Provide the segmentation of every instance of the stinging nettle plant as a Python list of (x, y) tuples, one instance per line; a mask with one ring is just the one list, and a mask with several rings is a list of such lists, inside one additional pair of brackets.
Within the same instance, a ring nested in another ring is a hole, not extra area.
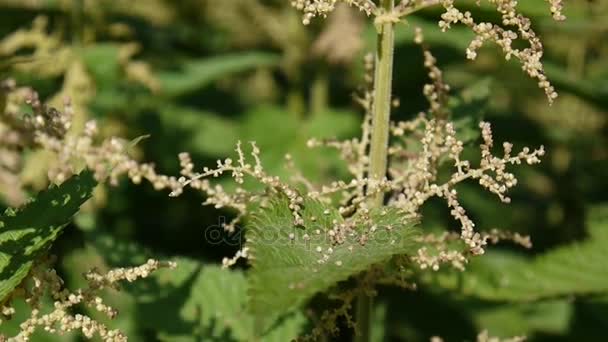
[[(371, 341), (372, 300), (379, 285), (392, 285), (413, 291), (419, 273), (449, 267), (464, 271), (470, 258), (484, 254), (488, 244), (506, 239), (526, 247), (532, 246), (529, 237), (497, 230), (485, 231), (478, 229), (460, 202), (456, 185), (472, 179), (504, 203), (509, 203), (508, 190), (517, 185), (517, 177), (506, 168), (512, 165), (539, 163), (545, 152), (543, 146), (515, 151), (512, 144), (504, 141), (497, 150), (489, 122), (480, 122), (479, 164), (464, 158), (463, 152), (466, 141), (458, 135), (458, 123), (453, 121), (447, 101), (450, 90), (419, 28), (403, 28), (415, 30), (415, 42), (421, 46), (430, 82), (422, 89), (431, 107), (410, 121), (391, 121), (391, 109), (396, 104), (392, 92), (395, 29), (413, 13), (434, 6), (444, 8), (438, 26), (443, 32), (458, 24), (468, 26), (476, 35), (466, 51), (466, 58), (475, 59), (480, 47), (488, 41), (498, 44), (507, 59), (518, 58), (524, 72), (537, 81), (550, 103), (558, 96), (544, 73), (541, 61), (543, 46), (529, 19), (517, 12), (517, 0), (489, 0), (501, 17), (501, 24), (476, 21), (469, 12), (459, 10), (454, 0), (379, 0), (293, 0), (292, 6), (303, 12), (303, 24), (309, 24), (315, 18), (328, 16), (341, 2), (355, 7), (372, 20), (377, 32), (377, 51), (365, 58), (367, 88), (356, 96), (356, 101), (365, 111), (360, 137), (344, 141), (311, 137), (307, 147), (337, 149), (351, 177), (326, 184), (315, 184), (297, 170), (297, 161), (287, 154), (285, 162), (293, 177), (281, 179), (265, 171), (256, 142), (237, 144), (235, 157), (218, 160), (216, 166), (197, 170), (188, 153), (180, 153), (181, 176), (159, 174), (152, 164), (138, 162), (128, 154), (132, 143), (120, 138), (101, 139), (96, 122), (89, 121), (81, 133), (68, 134), (73, 110), (68, 101), (64, 111), (51, 110), (42, 105), (33, 91), (8, 82), (2, 84), (7, 105), (2, 120), (13, 139), (2, 144), (17, 149), (20, 145), (52, 151), (58, 159), (49, 171), (49, 178), (58, 182), (68, 180), (84, 168), (91, 170), (95, 180), (116, 184), (120, 176), (125, 175), (135, 183), (147, 180), (158, 190), (167, 190), (175, 198), (188, 188), (205, 194), (204, 204), (236, 210), (235, 219), (223, 226), (227, 234), (235, 233), (242, 224), (245, 234), (245, 244), (234, 256), (224, 258), (223, 267), (231, 267), (244, 257), (250, 265), (247, 276), (252, 339), (261, 339), (288, 317), (295, 315), (316, 295), (325, 294), (335, 304), (321, 312), (311, 331), (298, 337), (303, 340), (316, 340), (337, 333), (342, 321), (353, 329), (356, 341)], [(84, 329), (81, 318), (71, 316), (63, 323), (63, 308), (82, 302), (96, 305), (110, 316), (116, 314), (88, 289), (73, 294), (59, 292), (61, 280), (43, 263), (34, 267), (31, 278), (47, 280), (58, 311), (39, 319), (37, 311), (22, 327), (24, 331), (14, 340), (26, 340), (37, 324), (52, 332), (79, 329), (88, 337), (97, 331), (107, 341), (127, 339), (121, 334), (90, 322)], [(429, 233), (420, 228), (422, 206), (433, 197), (441, 198), (460, 227), (460, 232)], [(151, 260), (141, 267), (104, 275), (94, 272), (86, 275), (93, 289), (114, 284), (117, 280), (144, 277), (161, 266), (176, 266)], [(561, 0), (547, 0), (554, 20), (563, 20)], [(15, 104), (26, 99), (31, 106), (34, 115), (23, 117)], [(236, 186), (223, 186), (213, 180), (224, 175), (232, 177)], [(2, 314), (10, 315), (12, 309), (7, 302)], [(478, 337), (479, 341), (491, 340), (484, 331)], [(31, 303), (37, 303), (37, 290), (33, 290)], [(526, 48), (515, 47), (517, 41), (525, 41)]]

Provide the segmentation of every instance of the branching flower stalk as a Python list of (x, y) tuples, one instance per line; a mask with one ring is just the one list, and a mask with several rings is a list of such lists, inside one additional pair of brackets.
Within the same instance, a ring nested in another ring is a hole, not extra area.
[[(141, 265), (128, 268), (117, 268), (101, 274), (96, 268), (89, 271), (84, 275), (87, 282), (87, 287), (72, 292), (65, 287), (63, 281), (52, 266), (53, 258), (49, 258), (36, 265), (17, 290), (13, 294), (11, 300), (0, 307), (0, 322), (16, 313), (10, 303), (13, 299), (22, 298), (31, 309), (30, 317), (20, 323), (20, 331), (17, 335), (10, 337), (0, 333), (0, 341), (13, 342), (23, 342), (32, 341), (32, 335), (38, 330), (43, 330), (60, 336), (73, 331), (81, 331), (86, 338), (91, 339), (96, 335), (104, 342), (127, 342), (127, 336), (118, 329), (111, 330), (104, 324), (87, 315), (71, 312), (77, 305), (82, 305), (104, 314), (111, 319), (118, 315), (118, 311), (104, 302), (101, 296), (102, 292), (107, 289), (119, 290), (121, 282), (131, 282), (148, 277), (153, 273), (162, 268), (175, 269), (176, 262), (164, 262), (151, 259)], [(42, 299), (46, 296), (51, 297), (53, 304), (52, 309), (48, 312), (43, 312)]]

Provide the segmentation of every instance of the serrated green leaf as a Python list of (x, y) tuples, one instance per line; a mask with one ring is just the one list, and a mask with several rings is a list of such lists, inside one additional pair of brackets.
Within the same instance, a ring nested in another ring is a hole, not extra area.
[(226, 55), (195, 60), (183, 63), (180, 71), (167, 71), (159, 74), (159, 78), (161, 82), (163, 93), (170, 97), (174, 97), (183, 95), (201, 88), (215, 80), (233, 73), (240, 72), (250, 69), (269, 66), (277, 65), (280, 59), (276, 54), (257, 52), (251, 52), (231, 55)]
[(0, 302), (4, 301), (9, 294), (17, 287), (26, 276), (37, 258), (48, 249), (79, 209), (81, 205), (91, 197), (93, 190), (97, 184), (91, 172), (86, 171), (69, 179), (61, 185), (40, 193), (36, 198), (18, 210), (8, 210), (0, 219)]
[[(399, 212), (393, 209), (381, 209), (372, 211), (371, 216), (372, 220), (379, 228), (363, 247), (357, 239), (349, 239), (342, 244), (334, 246), (329, 239), (328, 231), (344, 221), (336, 210), (313, 200), (306, 200), (303, 205), (302, 216), (305, 221), (304, 228), (294, 227), (292, 214), (285, 199), (277, 199), (267, 208), (261, 209), (253, 219), (247, 233), (247, 241), (253, 260), (249, 275), (251, 303), (251, 309), (263, 328), (272, 322), (273, 318), (297, 308), (317, 293), (322, 292), (339, 282), (368, 269), (372, 265), (383, 261), (394, 255), (413, 253), (418, 249), (414, 239), (417, 232), (410, 222), (405, 222)], [(309, 239), (304, 238), (307, 233)]]
[(466, 272), (457, 274), (453, 272), (425, 275), (422, 281), (449, 289), (456, 290), (465, 295), (496, 301), (528, 301), (565, 296), (608, 293), (608, 265), (605, 261), (605, 257), (608, 253), (608, 206), (593, 209), (589, 221), (590, 237), (585, 241), (554, 249), (531, 260), (519, 255), (503, 252), (491, 252), (472, 261)]

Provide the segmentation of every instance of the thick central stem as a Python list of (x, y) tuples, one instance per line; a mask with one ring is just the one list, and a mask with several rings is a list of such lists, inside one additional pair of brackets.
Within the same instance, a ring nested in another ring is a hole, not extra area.
[[(391, 96), (394, 50), (394, 22), (387, 21), (378, 27), (374, 86), (372, 120), (371, 144), (370, 149), (370, 164), (368, 177), (374, 180), (381, 180), (386, 176), (387, 168), (387, 154), (390, 118), (391, 102)], [(390, 13), (394, 6), (394, 0), (381, 0), (381, 6), (385, 13)], [(373, 196), (372, 206), (382, 206), (384, 195), (383, 193), (379, 193)]]
[[(380, 20), (377, 27), (378, 31), (377, 38), (372, 116), (372, 124), (370, 154), (370, 161), (368, 177), (373, 180), (379, 181), (386, 177), (391, 103), (391, 96), (394, 50), (394, 23), (390, 20)], [(356, 309), (357, 327), (356, 342), (369, 342), (371, 337), (371, 327), (372, 299), (364, 293), (358, 296)], [(379, 191), (370, 198), (370, 207), (379, 207), (383, 205), (384, 197), (384, 192)], [(385, 14), (392, 13), (394, 6), (394, 0), (380, 0), (381, 11)]]

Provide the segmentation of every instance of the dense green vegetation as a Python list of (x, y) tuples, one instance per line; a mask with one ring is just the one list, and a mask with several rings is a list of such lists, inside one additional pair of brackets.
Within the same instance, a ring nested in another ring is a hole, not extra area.
[[(337, 246), (328, 240), (306, 243), (315, 230), (347, 223), (336, 208), (321, 200), (306, 198), (301, 204), (303, 225), (295, 224), (288, 191), (279, 187), (244, 182), (243, 188), (271, 200), (245, 204), (253, 212), (238, 223), (231, 234), (221, 228), (240, 213), (221, 205), (200, 206), (207, 198), (186, 188), (181, 196), (171, 198), (168, 185), (158, 192), (150, 182), (135, 184), (125, 175), (98, 185), (89, 171), (61, 178), (60, 166), (74, 161), (60, 159), (34, 141), (10, 141), (11, 116), (0, 115), (0, 207), (7, 210), (0, 219), (0, 304), (4, 304), (39, 259), (48, 262), (46, 255), (56, 255), (54, 266), (69, 290), (87, 287), (82, 274), (94, 267), (103, 270), (144, 264), (150, 258), (176, 261), (178, 266), (104, 293), (104, 302), (120, 312), (112, 321), (84, 303), (70, 308), (123, 331), (132, 341), (284, 341), (313, 333), (321, 340), (352, 340), (356, 289), (374, 278), (373, 297), (370, 341), (426, 341), (437, 335), (447, 341), (472, 341), (482, 330), (501, 338), (526, 335), (529, 341), (603, 341), (608, 312), (608, 177), (608, 0), (588, 0), (566, 3), (566, 21), (556, 23), (544, 1), (519, 1), (518, 10), (529, 18), (544, 44), (543, 64), (559, 96), (550, 106), (544, 91), (493, 43), (481, 48), (475, 61), (467, 61), (465, 51), (475, 34), (462, 24), (442, 33), (437, 24), (443, 10), (437, 6), (420, 10), (395, 25), (392, 120), (412, 120), (429, 106), (422, 89), (429, 81), (421, 46), (415, 43), (415, 28), (420, 27), (450, 89), (444, 105), (464, 145), (463, 158), (479, 164), (480, 121), (490, 122), (497, 147), (510, 140), (515, 149), (545, 145), (541, 164), (512, 168), (519, 184), (509, 191), (509, 206), (471, 180), (457, 184), (459, 200), (479, 231), (513, 232), (530, 236), (533, 246), (529, 250), (507, 241), (488, 245), (484, 256), (471, 256), (459, 239), (447, 243), (470, 258), (465, 271), (449, 267), (423, 269), (406, 257), (417, 255), (421, 234), (461, 231), (442, 199), (430, 198), (420, 209), (420, 217), (404, 219), (403, 213), (387, 206), (351, 216), (387, 229), (386, 239), (371, 240), (353, 256), (346, 244)], [(180, 176), (179, 153), (188, 151), (197, 170), (229, 157), (235, 166), (241, 156), (234, 150), (240, 140), (248, 162), (255, 166), (258, 153), (265, 173), (285, 179), (295, 175), (320, 185), (348, 179), (350, 164), (340, 159), (340, 149), (308, 149), (309, 139), (360, 139), (365, 110), (356, 104), (371, 82), (364, 55), (375, 52), (377, 27), (355, 8), (339, 8), (327, 18), (302, 25), (302, 15), (285, 0), (185, 0), (181, 1), (59, 0), (0, 0), (0, 112), (14, 110), (35, 115), (39, 109), (23, 102), (15, 108), (19, 91), (9, 92), (6, 80), (37, 90), (41, 101), (61, 110), (68, 96), (75, 116), (67, 135), (87, 131), (89, 119), (97, 120), (98, 143), (111, 136), (122, 136), (126, 154), (138, 161), (151, 162), (159, 174)], [(481, 20), (500, 23), (500, 15), (490, 3), (465, 0), (455, 3)], [(14, 336), (31, 311), (16, 297), (12, 320), (1, 319), (0, 335)], [(80, 341), (80, 333), (48, 334), (40, 328), (31, 341)], [(220, 266), (246, 246), (256, 259), (238, 260), (227, 270)], [(318, 247), (332, 255), (327, 268), (317, 267)], [(419, 149), (424, 130), (413, 133), (403, 144)], [(216, 179), (229, 192), (239, 185), (227, 176)], [(438, 179), (451, 177), (442, 158), (437, 169)], [(112, 172), (112, 161), (105, 160), (95, 172)], [(53, 303), (46, 298), (41, 308), (49, 310)], [(79, 160), (80, 170), (91, 164)]]

